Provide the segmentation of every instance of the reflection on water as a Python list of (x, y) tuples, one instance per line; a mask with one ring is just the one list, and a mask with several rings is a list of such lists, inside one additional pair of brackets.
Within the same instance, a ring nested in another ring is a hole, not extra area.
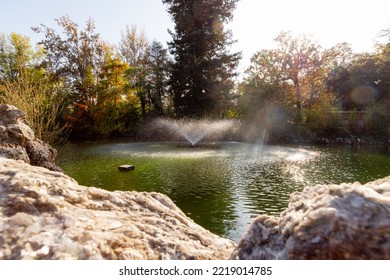
[[(251, 220), (259, 214), (277, 215), (286, 208), (289, 196), (294, 191), (301, 190), (304, 185), (361, 181), (365, 182), (390, 175), (390, 162), (389, 152), (347, 148), (289, 147), (257, 145), (230, 142), (232, 143), (211, 143), (193, 147), (179, 143), (105, 143), (71, 144), (59, 154), (57, 162), (68, 174), (77, 180), (80, 184), (114, 190), (154, 191), (166, 194), (189, 216), (199, 224), (215, 233), (238, 241)], [(117, 167), (122, 164), (132, 164), (137, 167), (133, 172), (118, 172)]]

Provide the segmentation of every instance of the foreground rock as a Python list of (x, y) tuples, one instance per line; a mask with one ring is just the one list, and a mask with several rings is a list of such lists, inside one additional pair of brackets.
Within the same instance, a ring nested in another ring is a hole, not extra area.
[(281, 213), (280, 217), (274, 217), (263, 215), (256, 218), (232, 255), (231, 259), (390, 259), (390, 176), (380, 180), (362, 185), (357, 183), (353, 184), (329, 185), (324, 186), (306, 187), (302, 193), (295, 193), (291, 195), (288, 209)]
[(62, 171), (54, 162), (57, 152), (54, 148), (50, 147), (47, 143), (35, 138), (34, 132), (32, 130), (27, 124), (25, 120), (25, 114), (21, 111), (12, 105), (0, 104), (0, 156), (12, 159), (21, 160), (30, 164), (47, 168), (54, 171)]
[(50, 171), (44, 168), (31, 166), (25, 163), (0, 157), (0, 259), (227, 259), (237, 245), (232, 241), (218, 237), (196, 224), (184, 215), (167, 196), (156, 193), (121, 192), (111, 192), (91, 187), (79, 186), (77, 182), (62, 173)]

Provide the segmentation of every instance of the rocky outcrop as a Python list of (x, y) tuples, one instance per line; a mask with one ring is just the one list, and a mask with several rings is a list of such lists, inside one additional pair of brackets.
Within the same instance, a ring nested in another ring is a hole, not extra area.
[(322, 185), (305, 187), (303, 191), (291, 194), (288, 208), (278, 217), (273, 217), (265, 215), (258, 216), (252, 223), (232, 255), (231, 259), (390, 259), (390, 176), (383, 179), (362, 185), (358, 183), (335, 185)]
[(46, 143), (36, 138), (32, 129), (27, 124), (25, 120), (25, 115), (22, 111), (11, 105), (0, 104), (0, 157), (3, 157), (12, 159), (21, 160), (32, 165), (41, 166), (54, 171), (63, 171), (54, 162), (57, 152), (57, 151)]
[(118, 191), (111, 192), (96, 188), (80, 186), (76, 181), (61, 173), (50, 171), (44, 168), (32, 166), (23, 162), (0, 157), (0, 259), (228, 259), (236, 245), (233, 241), (216, 236), (195, 223), (184, 214), (167, 196), (156, 193), (122, 192)]

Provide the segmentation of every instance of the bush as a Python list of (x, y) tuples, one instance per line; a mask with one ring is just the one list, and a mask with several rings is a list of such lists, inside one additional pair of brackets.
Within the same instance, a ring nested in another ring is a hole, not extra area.
[(301, 112), (303, 117), (302, 122), (305, 128), (307, 128), (311, 133), (313, 139), (320, 136), (330, 136), (328, 135), (336, 136), (340, 136), (345, 133), (342, 126), (342, 118), (336, 108), (331, 106), (324, 107), (320, 107), (316, 109), (305, 109)]
[(365, 130), (365, 134), (381, 137), (390, 135), (389, 131), (390, 129), (390, 115), (385, 106), (382, 104), (377, 103), (368, 107), (366, 110), (366, 114), (364, 118)]
[(41, 74), (37, 79), (37, 73), (34, 73), (25, 71), (13, 80), (4, 81), (4, 82), (0, 84), (0, 103), (10, 104), (15, 106), (26, 114), (26, 119), (27, 121), (34, 131), (36, 137), (50, 144), (57, 144), (63, 141), (66, 134), (64, 126), (59, 123), (59, 118), (63, 108), (63, 101), (61, 88), (57, 87), (51, 83)]

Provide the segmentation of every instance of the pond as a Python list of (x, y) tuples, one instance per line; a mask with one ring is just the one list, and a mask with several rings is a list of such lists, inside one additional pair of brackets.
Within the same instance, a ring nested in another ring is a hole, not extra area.
[[(182, 143), (157, 142), (153, 143), (105, 142), (68, 144), (58, 155), (56, 163), (63, 168), (67, 174), (76, 179), (82, 185), (99, 187), (109, 190), (143, 191), (164, 193), (172, 199), (179, 208), (196, 222), (216, 234), (238, 241), (253, 218), (260, 214), (277, 215), (287, 207), (289, 195), (295, 191), (300, 191), (306, 185), (349, 182), (359, 181), (363, 183), (390, 175), (390, 151), (386, 148), (379, 149), (302, 146), (277, 146), (250, 144), (234, 142), (203, 143), (195, 147)], [(131, 164), (135, 166), (135, 170), (128, 172), (119, 172), (118, 165)]]

